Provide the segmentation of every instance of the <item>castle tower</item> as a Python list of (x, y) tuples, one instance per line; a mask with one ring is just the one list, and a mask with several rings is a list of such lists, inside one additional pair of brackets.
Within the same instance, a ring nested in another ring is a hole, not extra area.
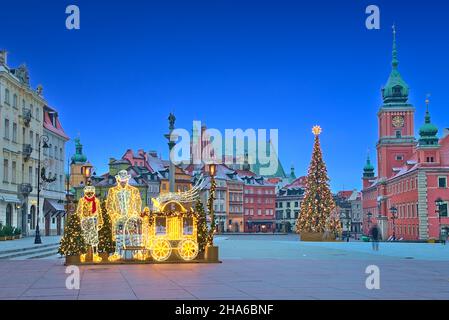
[(420, 128), (419, 133), (420, 137), (418, 143), (417, 152), (418, 150), (418, 159), (420, 163), (428, 165), (434, 165), (440, 163), (440, 157), (439, 148), (440, 150), (439, 140), (437, 136), (438, 129), (435, 125), (431, 123), (431, 119), (429, 111), (429, 99), (426, 99), (426, 107), (425, 122)]
[(396, 30), (394, 25), (393, 27), (392, 71), (386, 84), (382, 91), (383, 104), (378, 112), (379, 138), (377, 145), (378, 173), (378, 178), (389, 178), (394, 174), (393, 168), (402, 166), (406, 160), (412, 155), (416, 142), (414, 135), (414, 113), (415, 109), (412, 105), (408, 103), (409, 87), (402, 78), (398, 70), (399, 61), (397, 57), (396, 38)]

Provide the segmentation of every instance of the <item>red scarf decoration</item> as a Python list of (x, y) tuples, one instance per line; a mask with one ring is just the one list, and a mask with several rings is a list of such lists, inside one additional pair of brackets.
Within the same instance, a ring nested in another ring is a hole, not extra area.
[(94, 195), (92, 198), (88, 198), (85, 196), (84, 198), (87, 202), (91, 202), (92, 204), (92, 213), (96, 213), (96, 203), (95, 199), (96, 199)]

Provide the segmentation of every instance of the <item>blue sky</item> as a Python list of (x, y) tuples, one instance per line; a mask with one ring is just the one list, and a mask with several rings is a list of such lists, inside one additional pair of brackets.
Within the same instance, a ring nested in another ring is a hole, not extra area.
[[(279, 155), (286, 171), (293, 164), (298, 175), (305, 174), (310, 160), (313, 141), (311, 127), (316, 124), (323, 126), (322, 145), (333, 190), (360, 188), (360, 179), (368, 147), (374, 160), (377, 135), (377, 111), (381, 103), (380, 90), (387, 80), (390, 70), (392, 34), (391, 25), (396, 22), (400, 72), (411, 87), (410, 101), (415, 105), (417, 129), (423, 121), (425, 95), (431, 92), (431, 113), (433, 122), (441, 129), (449, 126), (448, 103), (449, 50), (447, 13), (449, 6), (445, 1), (318, 1), (310, 2), (277, 0), (159, 1), (9, 1), (0, 0), (0, 46), (10, 52), (8, 60), (11, 67), (25, 61), (30, 68), (32, 85), (43, 83), (46, 100), (59, 111), (63, 127), (72, 138), (80, 134), (85, 153), (100, 173), (104, 171), (109, 157), (120, 157), (126, 149), (154, 149), (167, 155), (166, 142), (162, 135), (167, 131), (167, 114), (175, 111), (178, 127), (191, 128), (193, 120), (201, 120), (211, 127), (223, 130), (227, 128), (279, 129)], [(81, 30), (70, 31), (65, 28), (65, 7), (70, 4), (77, 4), (81, 12)], [(365, 29), (365, 7), (371, 4), (379, 5), (381, 12), (381, 30)], [(73, 142), (68, 142), (68, 157), (74, 152)]]

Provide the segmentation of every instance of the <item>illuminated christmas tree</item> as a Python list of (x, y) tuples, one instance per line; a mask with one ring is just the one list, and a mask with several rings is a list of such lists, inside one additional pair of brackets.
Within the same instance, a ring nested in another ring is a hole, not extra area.
[(101, 203), (102, 209), (101, 211), (103, 220), (103, 225), (101, 229), (99, 231), (99, 240), (98, 251), (101, 253), (111, 253), (115, 252), (115, 241), (113, 240), (112, 231), (112, 223), (108, 213), (107, 214), (106, 206), (106, 202), (104, 201)]
[(323, 160), (319, 137), (321, 130), (320, 126), (315, 126), (312, 130), (315, 136), (315, 141), (310, 165), (307, 178), (304, 198), (301, 204), (300, 213), (296, 225), (296, 229), (298, 233), (304, 232), (311, 233), (327, 233), (335, 234), (339, 233), (341, 226), (337, 215), (334, 214), (336, 206), (330, 189), (326, 166)]
[(61, 239), (60, 244), (58, 251), (61, 255), (68, 256), (75, 256), (83, 254), (87, 252), (86, 244), (85, 243), (84, 238), (81, 233), (81, 226), (80, 219), (78, 215), (74, 213), (68, 215), (68, 219), (66, 224), (64, 228), (64, 235)]
[(209, 234), (207, 226), (206, 215), (203, 204), (200, 200), (198, 200), (195, 205), (195, 211), (198, 215), (197, 228), (197, 238), (198, 242), (199, 252), (204, 252), (207, 242), (208, 234)]

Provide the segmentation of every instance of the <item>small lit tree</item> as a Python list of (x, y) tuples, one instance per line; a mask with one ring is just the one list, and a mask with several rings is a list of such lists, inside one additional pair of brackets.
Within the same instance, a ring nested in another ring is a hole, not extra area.
[(115, 252), (115, 242), (112, 235), (112, 223), (106, 208), (106, 203), (104, 200), (101, 204), (102, 208), (101, 215), (102, 213), (103, 225), (99, 232), (99, 240), (98, 249), (99, 253), (111, 253)]
[(68, 215), (67, 223), (64, 228), (64, 234), (60, 242), (60, 246), (57, 252), (65, 256), (75, 256), (83, 254), (87, 252), (86, 244), (85, 243), (84, 238), (81, 233), (81, 225), (79, 215), (72, 213)]
[(200, 200), (197, 200), (196, 204), (195, 205), (195, 212), (196, 212), (198, 216), (197, 227), (197, 236), (198, 242), (199, 252), (204, 252), (207, 242), (209, 233), (207, 225), (206, 217), (206, 213), (203, 204)]

